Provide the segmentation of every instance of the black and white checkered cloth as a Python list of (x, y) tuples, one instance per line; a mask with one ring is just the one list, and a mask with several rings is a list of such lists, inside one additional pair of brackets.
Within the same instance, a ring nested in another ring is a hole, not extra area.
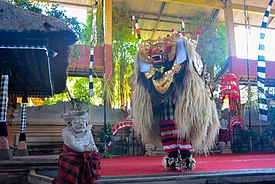
[(162, 104), (161, 105), (161, 111), (160, 120), (174, 120), (175, 104), (172, 99), (172, 97), (167, 100), (169, 101), (167, 101)]
[(21, 133), (25, 133), (26, 131), (26, 109), (27, 103), (22, 103), (22, 110), (21, 125)]
[(93, 87), (93, 69), (94, 53), (94, 47), (92, 46), (90, 50), (90, 62), (89, 77), (89, 92), (90, 96), (93, 96), (94, 92)]
[(8, 92), (8, 88), (9, 76), (7, 75), (2, 75), (1, 77), (1, 81), (0, 98), (0, 123), (4, 122), (5, 123), (6, 123), (7, 109), (7, 104)]
[(93, 69), (94, 55), (94, 46), (96, 43), (95, 44), (96, 38), (95, 40), (96, 36), (96, 17), (98, 1), (96, 0), (95, 1), (95, 3), (93, 9), (93, 15), (92, 28), (91, 41), (90, 56), (90, 60), (89, 77), (89, 95), (92, 96), (94, 95), (94, 91), (93, 87), (94, 89), (93, 80), (93, 71), (94, 73)]
[(264, 32), (267, 26), (269, 14), (272, 6), (273, 0), (270, 0), (269, 4), (265, 12), (261, 27), (260, 36), (260, 41), (258, 50), (259, 50), (258, 58), (257, 75), (258, 96), (259, 120), (267, 121), (267, 116), (268, 108), (267, 101), (265, 93), (265, 86), (266, 70), (265, 51), (265, 46), (264, 42), (265, 36), (265, 32)]
[(45, 46), (27, 45), (0, 45), (0, 49), (18, 49), (33, 50), (47, 50), (47, 47)]

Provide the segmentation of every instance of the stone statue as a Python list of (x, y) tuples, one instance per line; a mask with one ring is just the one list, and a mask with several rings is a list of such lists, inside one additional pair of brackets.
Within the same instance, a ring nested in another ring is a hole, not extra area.
[(58, 178), (52, 181), (52, 183), (57, 184), (80, 183), (93, 184), (95, 180), (100, 178), (100, 164), (101, 156), (96, 146), (92, 135), (89, 114), (85, 111), (69, 111), (62, 116), (67, 124), (67, 127), (62, 130), (62, 135), (64, 143), (63, 147), (63, 151), (59, 157), (59, 161)]
[(89, 117), (87, 112), (85, 111), (69, 111), (63, 115), (64, 121), (68, 124), (67, 127), (62, 130), (62, 135), (64, 142), (64, 144), (70, 148), (71, 149), (77, 152), (83, 152), (98, 151), (98, 150), (95, 144), (91, 131), (92, 126), (89, 122)]

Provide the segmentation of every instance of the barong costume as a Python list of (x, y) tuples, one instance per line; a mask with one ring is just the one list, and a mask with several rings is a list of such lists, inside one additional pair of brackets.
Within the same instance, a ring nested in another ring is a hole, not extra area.
[(204, 64), (202, 59), (195, 49), (197, 43), (179, 32), (166, 37), (155, 40), (148, 40), (141, 42), (135, 68), (135, 73), (136, 77), (133, 98), (133, 119), (144, 143), (149, 143), (158, 144), (161, 140), (164, 150), (168, 156), (165, 159), (165, 169), (170, 168), (176, 168), (179, 163), (184, 171), (194, 169), (195, 162), (192, 158), (191, 151), (196, 151), (206, 153), (214, 146), (216, 136), (219, 130), (219, 120), (215, 103), (208, 90), (205, 79)]

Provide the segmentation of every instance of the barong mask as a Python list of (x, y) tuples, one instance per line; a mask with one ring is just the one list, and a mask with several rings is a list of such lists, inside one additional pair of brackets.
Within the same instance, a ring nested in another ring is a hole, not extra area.
[[(180, 64), (186, 60), (186, 52), (185, 57), (181, 63), (177, 62), (175, 58), (178, 55), (179, 49), (177, 49), (178, 42), (177, 39), (179, 39), (179, 35), (173, 34), (174, 35), (163, 38), (159, 38), (156, 40), (147, 40), (142, 42), (139, 46), (139, 53), (140, 71), (146, 76), (147, 80), (151, 80), (154, 87), (158, 93), (162, 95), (167, 93), (171, 85), (174, 80), (174, 75), (180, 72), (182, 68)], [(184, 45), (181, 51), (185, 52)], [(181, 41), (183, 45), (183, 40), (181, 40)]]
[(141, 44), (139, 44), (139, 53), (142, 58), (142, 61), (148, 64), (154, 64), (156, 68), (158, 65), (159, 64), (163, 64), (168, 58), (168, 61), (173, 61), (175, 57), (176, 47), (175, 37), (169, 36), (170, 37), (163, 38), (159, 38), (156, 40), (146, 40), (141, 42)]

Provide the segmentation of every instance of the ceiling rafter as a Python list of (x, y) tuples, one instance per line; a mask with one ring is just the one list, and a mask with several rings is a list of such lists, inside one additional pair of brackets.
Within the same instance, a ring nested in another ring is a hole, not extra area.
[[(176, 24), (180, 25), (181, 24), (181, 20), (177, 21), (173, 20), (169, 20), (161, 19), (158, 21), (162, 22), (171, 23), (172, 24)], [(156, 18), (149, 17), (143, 16), (136, 16), (137, 19), (150, 20), (155, 21), (159, 20)], [(190, 24), (187, 22), (185, 22), (185, 24)]]
[(224, 8), (224, 4), (222, 0), (156, 0), (162, 2), (167, 2), (179, 4), (183, 4), (193, 6), (205, 7), (210, 8), (215, 8), (220, 9)]
[(160, 21), (160, 19), (162, 15), (164, 9), (166, 5), (166, 2), (162, 2), (158, 15), (157, 20), (157, 22), (154, 29), (152, 34), (151, 39), (153, 38), (157, 28)]
[[(156, 16), (156, 20), (157, 19), (158, 13), (149, 12), (145, 11), (131, 11), (131, 15), (132, 14), (136, 16), (139, 16), (140, 18), (150, 16)], [(175, 19), (179, 19), (180, 22), (183, 19), (190, 20), (194, 20), (194, 18), (193, 17), (183, 16), (177, 16), (169, 14), (164, 14), (164, 12), (161, 16), (161, 18), (168, 18)]]
[[(223, 0), (185, 0), (156, 0), (162, 2), (167, 2), (179, 4), (183, 4), (192, 6), (196, 6), (209, 8), (222, 9), (224, 8), (224, 5)], [(248, 12), (251, 13), (256, 14), (260, 14), (262, 15), (265, 11), (266, 8), (259, 7), (248, 5)], [(232, 3), (232, 9), (238, 11), (243, 11), (244, 9), (243, 4)], [(271, 8), (270, 15), (271, 16), (275, 16), (275, 11), (274, 9), (272, 10)]]
[[(264, 8), (253, 6), (248, 5), (247, 7), (248, 13), (263, 15), (266, 9), (267, 8)], [(244, 7), (243, 4), (238, 4), (234, 3), (233, 5), (232, 3), (232, 9), (235, 11), (242, 11), (242, 12), (244, 11)], [(271, 9), (270, 12), (270, 16), (275, 16), (275, 10), (273, 9)]]
[(210, 18), (211, 22), (215, 22), (218, 15), (220, 11), (220, 9), (214, 9), (212, 12), (212, 13)]
[[(243, 26), (246, 24), (242, 23), (234, 23), (234, 25), (238, 25)], [(252, 27), (261, 28), (261, 25), (251, 25)], [(268, 27), (265, 29), (275, 30), (275, 28), (269, 27)]]
[[(171, 34), (171, 30), (165, 29), (156, 29), (156, 31), (160, 32), (164, 32), (169, 34), (170, 32)], [(154, 31), (154, 29), (152, 29), (140, 28), (140, 30), (145, 31)], [(187, 32), (184, 33), (192, 34), (194, 33), (192, 33), (187, 31)]]

